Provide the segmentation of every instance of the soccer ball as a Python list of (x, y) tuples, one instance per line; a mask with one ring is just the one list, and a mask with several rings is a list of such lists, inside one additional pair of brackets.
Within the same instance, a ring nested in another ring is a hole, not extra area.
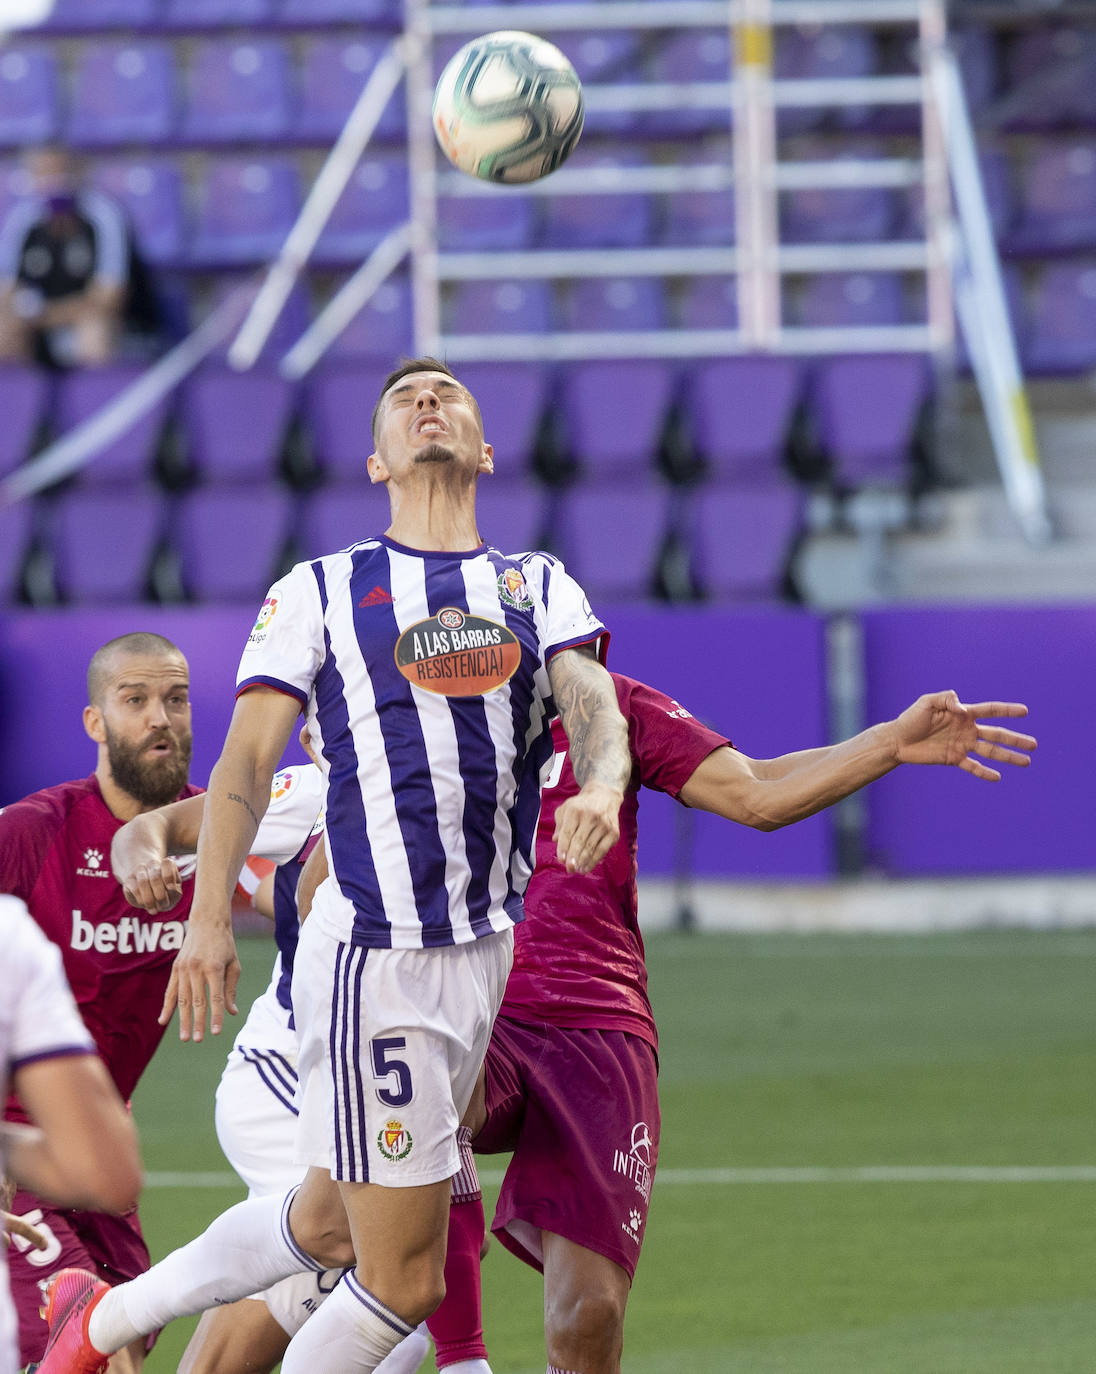
[(459, 169), (486, 181), (522, 183), (539, 179), (559, 167), (572, 151), (582, 131), (584, 112), (581, 84), (572, 64), (558, 48), (540, 37), (520, 31), (498, 31), (476, 38), (461, 48), (446, 65), (437, 83), (433, 101), (433, 123), (438, 142), (449, 160)]

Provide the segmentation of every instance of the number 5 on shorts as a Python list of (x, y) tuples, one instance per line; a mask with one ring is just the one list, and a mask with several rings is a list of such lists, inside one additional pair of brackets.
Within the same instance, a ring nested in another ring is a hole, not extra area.
[(394, 1089), (387, 1087), (377, 1089), (377, 1096), (380, 1102), (390, 1107), (404, 1107), (411, 1101), (413, 1094), (410, 1068), (404, 1060), (392, 1057), (392, 1051), (405, 1049), (406, 1041), (404, 1037), (376, 1037), (371, 1042), (374, 1077), (379, 1080), (387, 1079), (396, 1074), (396, 1085)]

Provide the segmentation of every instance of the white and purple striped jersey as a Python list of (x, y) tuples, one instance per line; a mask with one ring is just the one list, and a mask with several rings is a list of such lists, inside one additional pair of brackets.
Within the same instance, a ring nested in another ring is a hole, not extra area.
[(464, 553), (418, 551), (381, 536), (294, 568), (268, 593), (244, 652), (237, 681), (238, 693), (261, 683), (296, 696), (307, 713), (312, 744), (328, 777), (326, 840), (331, 878), (318, 890), (310, 917), (333, 938), (368, 947), (419, 948), (464, 943), (520, 922), (540, 805), (540, 769), (552, 752), (550, 723), (555, 711), (546, 664), (557, 651), (608, 638), (584, 594), (558, 561), (541, 552), (507, 556), (486, 545)]
[[(63, 972), (60, 950), (40, 930), (21, 899), (6, 895), (0, 896), (0, 940), (5, 954), (0, 964), (0, 1080), (8, 1090), (14, 1070), (42, 1059), (95, 1053), (93, 1042), (81, 1018)], [(8, 1287), (5, 1246), (0, 1242), (0, 1374), (14, 1374), (18, 1368), (16, 1318)], [(4, 1162), (0, 1154), (0, 1174)]]

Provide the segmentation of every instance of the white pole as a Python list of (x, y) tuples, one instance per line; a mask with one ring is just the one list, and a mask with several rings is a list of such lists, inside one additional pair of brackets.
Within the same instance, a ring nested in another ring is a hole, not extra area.
[(229, 364), (242, 371), (254, 366), (296, 281), (336, 205), (406, 68), (406, 43), (402, 37), (395, 39), (375, 66), (318, 175), (296, 221), (270, 269), (262, 287), (228, 355)]
[(773, 102), (771, 0), (743, 0), (736, 10), (733, 32), (735, 47), (734, 116), (733, 133), (736, 235), (740, 265), (738, 279), (740, 329), (751, 346), (758, 349), (772, 348), (779, 335), (781, 320), (780, 279), (776, 269), (777, 221), (775, 112)]
[(408, 252), (411, 244), (411, 228), (408, 222), (390, 231), (362, 265), (331, 299), (317, 318), (286, 354), (280, 363), (280, 373), (288, 379), (298, 380), (307, 374), (333, 342), (346, 328)]
[(409, 56), (408, 78), (406, 86), (412, 242), (412, 301), (416, 353), (436, 355), (441, 352), (440, 280), (438, 271), (437, 208), (438, 189), (437, 154), (432, 122), (432, 17), (428, 0), (406, 0), (406, 36), (413, 46)]
[(932, 66), (933, 86), (947, 143), (949, 165), (958, 214), (961, 259), (956, 266), (956, 298), (1005, 489), (1019, 524), (1031, 544), (1045, 544), (1053, 535), (1032, 419), (1007, 308), (996, 246), (981, 183), (973, 133), (955, 58), (946, 48), (937, 48), (928, 58)]

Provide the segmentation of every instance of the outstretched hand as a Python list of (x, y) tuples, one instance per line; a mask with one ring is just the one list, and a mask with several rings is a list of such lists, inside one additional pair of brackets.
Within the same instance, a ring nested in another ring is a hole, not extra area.
[(208, 925), (195, 921), (192, 911), (184, 940), (172, 968), (159, 1019), (160, 1025), (166, 1025), (178, 1007), (180, 1040), (199, 1042), (203, 1039), (208, 1009), (210, 1030), (213, 1035), (220, 1035), (226, 1010), (233, 1015), (237, 1014), (236, 992), (241, 970), (230, 926)]
[(983, 780), (998, 781), (1001, 775), (997, 770), (982, 763), (981, 759), (1023, 767), (1030, 763), (1030, 753), (1038, 746), (1035, 737), (1004, 727), (979, 723), (979, 717), (1016, 718), (1027, 716), (1027, 706), (1018, 703), (992, 702), (964, 705), (953, 690), (923, 695), (895, 720), (897, 739), (897, 758), (900, 763), (931, 764), (955, 766)]

